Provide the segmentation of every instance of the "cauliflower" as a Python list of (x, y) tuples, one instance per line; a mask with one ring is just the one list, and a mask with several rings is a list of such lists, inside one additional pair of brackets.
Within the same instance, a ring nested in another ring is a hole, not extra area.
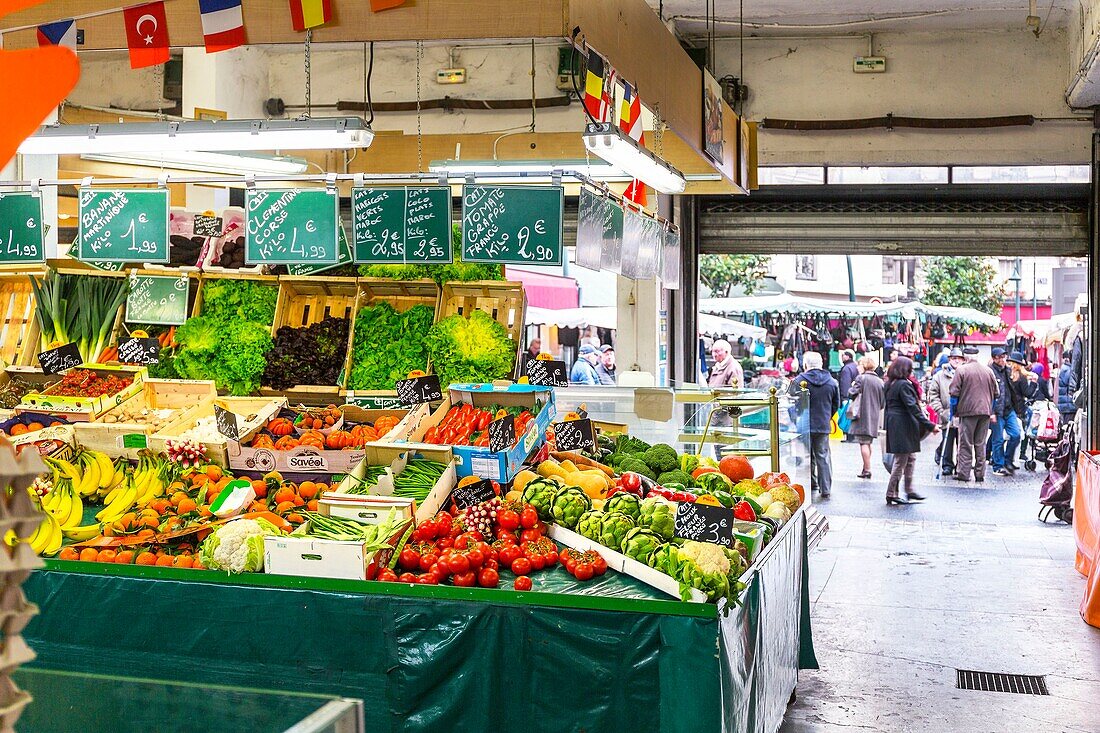
[(687, 558), (693, 560), (705, 574), (715, 573), (721, 575), (727, 575), (730, 570), (730, 561), (722, 547), (715, 544), (692, 541), (686, 541), (680, 549), (681, 558)]
[(766, 511), (770, 505), (776, 501), (770, 491), (766, 491), (756, 496), (755, 500), (762, 510)]
[(772, 518), (784, 523), (791, 518), (791, 512), (785, 504), (779, 501), (775, 501), (764, 511), (764, 516)]
[(204, 566), (210, 569), (225, 570), (232, 573), (258, 572), (263, 569), (264, 535), (281, 535), (279, 528), (264, 519), (236, 519), (221, 526), (205, 539), (201, 547), (200, 556)]
[(656, 444), (647, 450), (641, 455), (642, 459), (649, 467), (655, 475), (678, 469), (680, 465), (678, 455), (673, 447), (666, 444)]
[(759, 481), (752, 479), (744, 479), (733, 486), (732, 493), (739, 495), (745, 495), (756, 496), (764, 492), (764, 488)]
[(769, 489), (772, 499), (777, 502), (784, 504), (791, 513), (795, 512), (801, 504), (801, 500), (798, 494), (788, 485), (780, 484), (774, 486)]

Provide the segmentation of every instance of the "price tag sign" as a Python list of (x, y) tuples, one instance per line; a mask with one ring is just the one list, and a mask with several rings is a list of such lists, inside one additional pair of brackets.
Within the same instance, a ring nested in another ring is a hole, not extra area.
[(411, 407), (415, 405), (441, 400), (442, 396), (441, 386), (437, 375), (428, 375), (404, 380), (400, 380), (395, 383), (398, 398), (405, 407)]
[(79, 193), (79, 260), (120, 263), (127, 262), (169, 262), (169, 192), (165, 189), (127, 189), (105, 190), (81, 189)]
[(0, 193), (0, 262), (43, 262), (45, 258), (43, 240), (46, 228), (42, 226), (41, 197), (39, 193)]
[(239, 440), (238, 418), (236, 414), (215, 404), (214, 409), (217, 430), (223, 435), (233, 440)]
[(674, 519), (674, 536), (683, 539), (711, 543), (729, 547), (733, 546), (735, 540), (732, 527), (733, 513), (729, 508), (682, 502), (678, 503)]
[(451, 494), (451, 498), (459, 510), (491, 500), (496, 494), (490, 479), (484, 479), (478, 482), (455, 488)]
[(526, 362), (525, 372), (530, 384), (541, 386), (568, 387), (568, 366), (562, 361), (530, 359)]
[(120, 341), (118, 348), (118, 361), (127, 364), (149, 365), (159, 363), (160, 342), (155, 338), (130, 338)]
[(489, 436), (488, 443), (490, 452), (499, 452), (506, 451), (512, 447), (516, 440), (515, 423), (515, 418), (510, 414), (489, 423), (487, 427)]
[(45, 374), (56, 374), (81, 365), (83, 361), (78, 346), (74, 341), (62, 346), (39, 353), (37, 358)]
[(404, 187), (400, 188), (353, 188), (351, 193), (352, 223), (355, 263), (392, 263), (445, 264), (453, 261), (451, 222), (451, 191), (449, 187)]
[(558, 265), (562, 264), (564, 193), (561, 186), (541, 187), (521, 185), (502, 186), (466, 185), (463, 189), (462, 230), (462, 260), (473, 263), (507, 263), (541, 265)]
[(203, 237), (221, 237), (223, 229), (223, 221), (222, 217), (201, 215), (196, 214), (193, 218), (193, 235)]
[(189, 280), (187, 275), (177, 276), (148, 276), (131, 274), (129, 291), (126, 304), (126, 322), (154, 325), (180, 325), (187, 320), (189, 295)]
[(590, 419), (582, 419), (564, 422), (554, 423), (554, 429), (555, 443), (558, 451), (580, 451), (595, 452), (597, 448), (595, 429)]
[(247, 189), (246, 194), (246, 211), (247, 223), (245, 256), (247, 264), (332, 264), (338, 261), (339, 197), (335, 190), (319, 189)]

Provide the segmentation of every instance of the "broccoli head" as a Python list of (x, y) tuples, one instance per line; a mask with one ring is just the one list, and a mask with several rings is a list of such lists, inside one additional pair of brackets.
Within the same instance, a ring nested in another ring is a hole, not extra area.
[(639, 454), (644, 452), (650, 448), (649, 444), (635, 437), (630, 436), (626, 434), (620, 434), (615, 437), (614, 452), (619, 453)]
[(685, 487), (689, 487), (693, 485), (693, 481), (690, 475), (679, 469), (663, 472), (657, 477), (657, 481), (660, 485), (665, 486), (669, 484), (679, 484)]
[(633, 472), (645, 476), (650, 479), (656, 480), (656, 475), (642, 459), (632, 456), (621, 461), (617, 467), (620, 473)]
[(656, 474), (660, 474), (665, 472), (679, 469), (679, 458), (677, 453), (674, 448), (666, 444), (656, 444), (644, 452), (642, 459), (650, 468)]

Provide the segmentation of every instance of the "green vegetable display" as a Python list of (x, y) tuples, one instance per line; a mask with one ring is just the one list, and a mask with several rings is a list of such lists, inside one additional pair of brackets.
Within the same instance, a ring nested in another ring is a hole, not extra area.
[(656, 479), (656, 475), (642, 459), (635, 457), (628, 457), (616, 466), (616, 470), (620, 473), (632, 472), (637, 473), (651, 479)]
[(676, 544), (670, 543), (664, 543), (651, 553), (647, 560), (647, 564), (651, 567), (666, 574), (674, 577), (674, 570), (678, 566), (679, 560), (678, 556), (679, 550)]
[(461, 259), (461, 224), (455, 223), (452, 227), (452, 246), (454, 258), (453, 264), (439, 265), (388, 265), (362, 265), (359, 272), (365, 277), (379, 277), (400, 280), (432, 279), (441, 284), (445, 282), (489, 280), (504, 280), (504, 266), (498, 265), (465, 263)]
[(675, 512), (675, 504), (659, 496), (653, 496), (641, 501), (640, 514), (638, 525), (653, 532), (665, 541), (671, 540), (673, 536)]
[(426, 338), (435, 316), (434, 309), (426, 305), (417, 305), (399, 314), (389, 303), (380, 302), (361, 308), (356, 317), (348, 389), (357, 390), (370, 390), (393, 389), (395, 381), (407, 378), (408, 372), (427, 369), (428, 357)]
[[(679, 457), (674, 448), (666, 444), (656, 444), (651, 447), (642, 454), (642, 460), (649, 466), (653, 473), (657, 475), (679, 469)], [(690, 486), (690, 475), (688, 484)]]
[(667, 486), (671, 484), (677, 484), (686, 487), (690, 487), (694, 485), (694, 481), (690, 475), (679, 469), (662, 472), (656, 479), (659, 484), (663, 486)]
[(541, 521), (549, 521), (553, 520), (552, 507), (555, 496), (560, 489), (560, 485), (548, 479), (542, 478), (531, 479), (525, 487), (521, 499), (523, 503), (530, 504), (535, 508)]
[(720, 473), (713, 472), (701, 474), (694, 480), (695, 485), (705, 493), (715, 494), (719, 491), (732, 493), (732, 483), (729, 478)]
[(278, 287), (272, 283), (241, 279), (222, 279), (205, 280), (202, 289), (202, 315), (218, 321), (228, 323), (237, 320), (243, 320), (261, 324), (270, 327), (273, 323), (278, 296)]
[(621, 552), (625, 555), (640, 562), (647, 564), (650, 556), (662, 543), (662, 539), (655, 533), (643, 528), (638, 527), (629, 531), (624, 537), (621, 547)]
[(174, 367), (179, 376), (186, 379), (213, 379), (219, 390), (224, 390), (233, 395), (247, 395), (256, 392), (260, 385), (260, 377), (267, 363), (265, 354), (273, 347), (269, 327), (241, 320), (221, 322), (211, 317), (201, 316), (188, 319), (176, 332), (175, 338), (177, 345)]
[(628, 532), (635, 528), (635, 520), (620, 512), (611, 512), (604, 515), (600, 535), (598, 541), (605, 546), (615, 549), (621, 548), (623, 542)]
[(280, 327), (275, 336), (272, 349), (267, 353), (267, 364), (262, 376), (262, 384), (277, 390), (285, 389), (299, 385), (310, 385), (339, 386), (346, 356), (349, 325), (348, 319), (328, 316), (321, 321), (302, 328)]
[(604, 506), (604, 510), (609, 513), (614, 512), (620, 512), (626, 515), (636, 522), (640, 516), (640, 512), (641, 500), (633, 494), (625, 492), (619, 492), (606, 501)]
[(581, 490), (575, 487), (565, 487), (555, 495), (551, 508), (551, 512), (554, 522), (570, 529), (575, 528), (581, 516), (591, 508), (591, 499)]
[(596, 510), (589, 510), (582, 515), (578, 521), (575, 530), (577, 533), (595, 542), (600, 542), (603, 522), (605, 515), (604, 511)]
[(83, 361), (93, 363), (106, 346), (119, 309), (126, 298), (129, 288), (128, 280), (124, 278), (77, 275), (62, 275), (51, 269), (41, 280), (29, 276), (35, 299), (35, 311), (40, 329), (39, 349), (45, 351), (57, 342), (61, 344), (76, 342)]
[(505, 327), (481, 310), (474, 310), (468, 317), (456, 314), (443, 319), (430, 328), (426, 341), (434, 371), (439, 376), (442, 387), (454, 383), (483, 382), (510, 377), (514, 368), (517, 346), (509, 336)]
[[(691, 541), (687, 541), (678, 550), (674, 561), (670, 558), (669, 563), (671, 572), (667, 573), (687, 586), (701, 590), (707, 594), (708, 600), (713, 601), (730, 595), (730, 586), (729, 575), (731, 571), (731, 562), (723, 548), (714, 544)], [(683, 588), (682, 593), (683, 600), (688, 600), (690, 596)]]

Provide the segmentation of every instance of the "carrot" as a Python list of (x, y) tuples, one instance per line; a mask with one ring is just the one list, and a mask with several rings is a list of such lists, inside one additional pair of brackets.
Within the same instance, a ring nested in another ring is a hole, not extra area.
[(241, 518), (245, 518), (256, 519), (261, 518), (271, 523), (280, 529), (285, 532), (290, 532), (294, 527), (285, 519), (270, 511), (257, 511), (250, 512), (240, 515)]
[(614, 477), (615, 473), (611, 468), (594, 460), (574, 452), (559, 452), (551, 451), (550, 456), (559, 461), (569, 460), (578, 466), (585, 466), (597, 469), (603, 472), (610, 477)]

